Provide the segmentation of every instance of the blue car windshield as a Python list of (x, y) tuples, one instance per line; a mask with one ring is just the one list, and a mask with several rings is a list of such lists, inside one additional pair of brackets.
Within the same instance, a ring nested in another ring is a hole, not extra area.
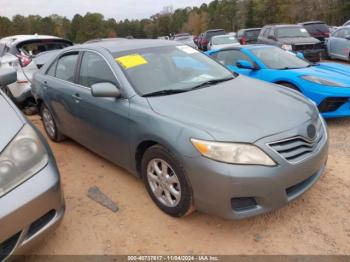
[(116, 61), (122, 68), (126, 76), (136, 91), (141, 96), (158, 92), (171, 91), (174, 93), (188, 91), (203, 84), (201, 87), (206, 87), (205, 83), (214, 83), (228, 79), (232, 79), (233, 75), (230, 71), (207, 56), (188, 46), (184, 45), (172, 45), (167, 46), (139, 49), (115, 53), (113, 55)]
[(254, 48), (250, 50), (265, 66), (271, 69), (276, 69), (280, 70), (287, 69), (297, 69), (309, 67), (312, 64), (305, 60), (298, 58), (295, 54), (288, 52), (276, 47), (263, 47), (259, 48)]

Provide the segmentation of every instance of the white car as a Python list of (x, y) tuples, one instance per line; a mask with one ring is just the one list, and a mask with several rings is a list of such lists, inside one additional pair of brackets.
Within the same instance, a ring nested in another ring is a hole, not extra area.
[(39, 54), (47, 53), (49, 51), (58, 50), (72, 45), (73, 43), (67, 40), (53, 36), (39, 35), (19, 35), (11, 36), (0, 39), (0, 68), (15, 68), (17, 72), (17, 82), (1, 88), (4, 93), (11, 98), (20, 109), (24, 108), (34, 100), (31, 94), (31, 80), (33, 75), (39, 68), (35, 61)]
[(221, 35), (217, 36), (213, 36), (208, 45), (208, 50), (219, 49), (229, 47), (240, 46), (240, 44), (235, 36), (231, 35)]

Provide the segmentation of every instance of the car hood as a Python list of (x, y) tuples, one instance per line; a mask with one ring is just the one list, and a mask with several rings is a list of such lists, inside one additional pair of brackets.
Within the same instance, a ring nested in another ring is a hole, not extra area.
[(240, 75), (236, 79), (216, 85), (193, 91), (178, 94), (147, 98), (153, 110), (159, 114), (183, 123), (188, 126), (191, 126), (205, 131), (218, 141), (254, 142), (264, 137), (280, 133), (294, 128), (312, 119), (317, 119), (318, 113), (314, 105), (299, 94), (286, 88), (258, 80), (256, 80)]
[(312, 37), (298, 37), (296, 38), (279, 38), (278, 41), (282, 44), (292, 44), (290, 45), (297, 44), (317, 44), (321, 42), (317, 39)]
[(23, 123), (21, 119), (14, 109), (4, 97), (2, 93), (0, 91), (0, 110), (1, 114), (0, 119), (2, 128), (0, 128), (0, 154), (3, 150), (8, 144), (15, 136), (23, 126)]
[[(320, 64), (306, 68), (300, 69), (296, 69), (290, 70), (301, 76), (304, 75), (309, 75), (316, 76), (341, 83), (346, 87), (350, 87), (350, 66), (337, 63), (320, 63)], [(350, 88), (349, 91), (350, 93)]]

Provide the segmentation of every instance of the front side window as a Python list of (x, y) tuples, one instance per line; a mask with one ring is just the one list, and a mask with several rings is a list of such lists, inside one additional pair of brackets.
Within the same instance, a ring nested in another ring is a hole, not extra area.
[(307, 62), (306, 61), (299, 58), (294, 54), (285, 51), (279, 48), (275, 47), (263, 47), (259, 48), (255, 48), (250, 50), (250, 51), (269, 68), (274, 69), (295, 69), (308, 67), (311, 64)]
[(75, 74), (75, 70), (78, 58), (78, 53), (75, 53), (71, 54), (65, 55), (60, 58), (57, 63), (56, 72), (55, 76), (60, 79), (71, 82), (74, 82)]
[(152, 93), (168, 90), (177, 91), (188, 91), (198, 85), (211, 81), (228, 78), (233, 78), (232, 73), (217, 63), (207, 56), (190, 47), (184, 45), (172, 46), (167, 46), (139, 49), (122, 52), (117, 52), (113, 54), (116, 61), (122, 68), (126, 76), (137, 92), (141, 95), (146, 95)]
[(80, 69), (79, 84), (90, 88), (94, 84), (107, 82), (112, 84), (117, 85), (117, 82), (115, 77), (109, 66), (105, 60), (99, 55), (95, 53), (91, 52), (85, 52), (83, 56)]
[(216, 56), (216, 60), (226, 66), (231, 65), (236, 65), (238, 60), (245, 60), (250, 62), (253, 63), (249, 57), (240, 51), (238, 50), (225, 50), (227, 51), (222, 51), (218, 52)]

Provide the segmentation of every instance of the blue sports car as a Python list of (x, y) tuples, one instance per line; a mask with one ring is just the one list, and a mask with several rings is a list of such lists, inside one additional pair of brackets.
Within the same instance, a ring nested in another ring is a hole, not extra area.
[(287, 52), (277, 47), (265, 45), (249, 45), (208, 51), (206, 54), (212, 57), (224, 65), (232, 71), (251, 77), (286, 86), (301, 92), (316, 103), (324, 118), (346, 117), (350, 116), (350, 66), (337, 63), (323, 63), (313, 64), (301, 58), (302, 55)]

